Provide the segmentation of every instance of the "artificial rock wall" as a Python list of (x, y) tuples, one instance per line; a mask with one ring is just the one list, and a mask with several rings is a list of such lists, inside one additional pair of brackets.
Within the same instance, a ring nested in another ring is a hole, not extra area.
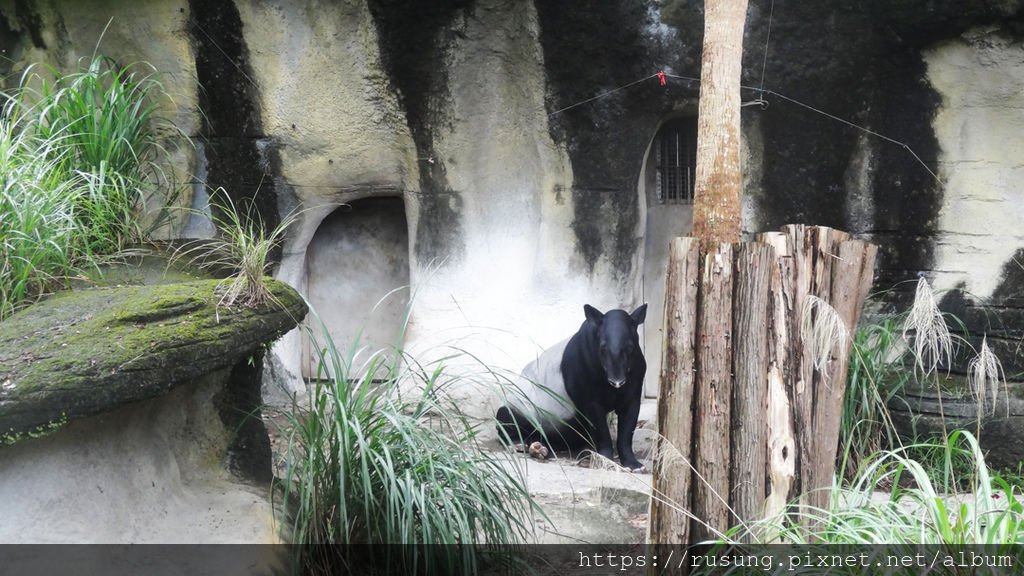
[[(453, 341), (500, 367), (516, 370), (539, 349), (569, 334), (582, 319), (581, 304), (628, 307), (662, 298), (664, 239), (688, 231), (687, 215), (669, 214), (651, 199), (651, 141), (665, 120), (695, 113), (699, 85), (682, 77), (699, 77), (703, 3), (689, 0), (623, 0), (577, 4), (500, 0), (231, 1), (7, 0), (0, 3), (0, 46), (11, 58), (9, 72), (37, 60), (67, 66), (91, 52), (110, 17), (100, 50), (124, 62), (145, 59), (164, 72), (175, 103), (166, 112), (198, 145), (179, 151), (178, 172), (198, 182), (183, 197), (194, 204), (208, 186), (222, 186), (237, 198), (255, 198), (266, 223), (301, 210), (283, 245), (276, 274), (305, 292), (311, 282), (360, 289), (379, 298), (406, 281), (414, 288), (407, 346), (425, 351)], [(744, 91), (744, 228), (750, 233), (796, 222), (840, 227), (881, 245), (878, 289), (926, 275), (940, 288), (966, 287), (971, 293), (958, 306), (997, 303), (1006, 346), (1022, 337), (1020, 206), (1024, 176), (1018, 165), (1021, 77), (1022, 6), (1017, 2), (819, 2), (771, 6), (770, 0), (751, 0), (746, 26)], [(358, 199), (383, 196), (401, 199), (408, 233), (392, 245), (405, 252), (408, 276), (372, 278), (337, 257), (311, 267), (308, 246), (333, 243), (324, 219)], [(313, 304), (326, 310), (337, 339), (350, 340), (359, 326), (394, 322), (360, 309), (343, 309), (327, 295)], [(308, 359), (295, 333), (279, 344), (275, 374), (294, 383)], [(657, 313), (644, 331), (654, 373), (661, 339)], [(653, 75), (662, 69), (671, 75), (663, 87)], [(1024, 363), (1004, 357), (1011, 369)]]

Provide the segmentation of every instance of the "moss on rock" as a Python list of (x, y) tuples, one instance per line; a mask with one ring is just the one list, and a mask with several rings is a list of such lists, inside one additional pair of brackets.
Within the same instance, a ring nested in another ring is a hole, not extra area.
[(15, 435), (59, 422), (103, 412), (119, 405), (161, 395), (177, 385), (223, 368), (229, 368), (296, 326), (306, 314), (306, 304), (294, 290), (279, 281), (267, 279), (274, 301), (254, 308), (229, 308), (219, 304), (218, 279), (175, 284), (62, 292), (24, 310), (0, 324), (0, 433)]

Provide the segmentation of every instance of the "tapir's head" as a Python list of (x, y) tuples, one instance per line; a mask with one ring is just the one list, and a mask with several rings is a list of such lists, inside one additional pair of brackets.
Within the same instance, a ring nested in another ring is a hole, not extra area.
[(638, 326), (643, 323), (646, 315), (647, 305), (643, 304), (631, 313), (617, 309), (603, 313), (589, 305), (583, 307), (588, 322), (596, 328), (599, 361), (607, 377), (609, 384), (615, 388), (620, 388), (625, 384), (636, 357), (642, 354), (639, 343)]

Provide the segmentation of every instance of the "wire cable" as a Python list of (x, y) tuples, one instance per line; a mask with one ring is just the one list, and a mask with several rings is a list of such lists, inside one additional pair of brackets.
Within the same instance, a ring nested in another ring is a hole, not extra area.
[(645, 81), (657, 77), (660, 73), (655, 73), (648, 76), (632, 82), (607, 91), (597, 95), (549, 113), (549, 116), (553, 116), (562, 112), (576, 107), (608, 96), (612, 94)]

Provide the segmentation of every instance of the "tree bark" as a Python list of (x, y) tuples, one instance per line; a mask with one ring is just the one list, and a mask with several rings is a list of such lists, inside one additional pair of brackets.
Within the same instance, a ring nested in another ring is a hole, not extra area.
[(787, 504), (799, 494), (796, 474), (798, 456), (793, 418), (791, 375), (793, 347), (789, 341), (793, 332), (790, 312), (793, 308), (792, 274), (793, 258), (787, 236), (778, 232), (761, 233), (757, 240), (773, 246), (778, 265), (772, 268), (770, 282), (770, 313), (768, 325), (768, 342), (767, 447), (767, 493), (764, 514), (768, 518), (783, 512)]
[(730, 480), (731, 492), (730, 498), (734, 525), (761, 516), (764, 510), (765, 494), (765, 472), (767, 425), (766, 419), (768, 378), (768, 330), (771, 271), (776, 267), (775, 253), (770, 245), (759, 243), (747, 243), (740, 245), (736, 259), (736, 270), (733, 331), (735, 343), (733, 358), (734, 386), (733, 395)]
[(665, 347), (662, 363), (661, 389), (658, 399), (658, 428), (663, 434), (658, 438), (653, 470), (653, 485), (649, 527), (653, 541), (663, 544), (684, 545), (689, 543), (689, 517), (683, 512), (691, 509), (691, 459), (693, 413), (691, 408), (693, 400), (695, 365), (695, 340), (697, 316), (696, 304), (699, 281), (699, 244), (694, 238), (680, 237), (673, 240), (670, 249), (666, 281), (665, 326)]
[(701, 83), (698, 110), (698, 132), (695, 174), (695, 200), (693, 216), (693, 235), (709, 246), (724, 242), (733, 243), (740, 241), (741, 220), (740, 199), (742, 183), (740, 148), (741, 73), (743, 38), (748, 2), (744, 0), (706, 0), (704, 39), (701, 70)]
[(695, 392), (694, 452), (693, 461), (699, 479), (694, 488), (693, 511), (696, 517), (692, 531), (693, 542), (711, 538), (720, 538), (730, 523), (729, 496), (731, 410), (733, 381), (732, 374), (733, 337), (732, 330), (733, 282), (734, 277), (733, 246), (729, 244), (718, 244), (702, 257), (702, 272), (698, 309), (697, 356)]
[[(829, 486), (835, 471), (832, 463), (836, 462), (847, 374), (852, 344), (848, 343), (844, 346), (835, 345), (831, 351), (828, 369), (816, 382), (817, 392), (815, 400), (814, 427), (817, 443), (814, 461), (819, 468), (816, 472), (816, 486)], [(829, 291), (826, 299), (842, 319), (851, 342), (859, 319), (863, 303), (871, 287), (877, 247), (858, 240), (844, 239), (829, 247), (834, 255), (830, 273)], [(823, 489), (817, 494), (812, 493), (811, 504), (822, 507), (827, 505), (827, 493)]]

